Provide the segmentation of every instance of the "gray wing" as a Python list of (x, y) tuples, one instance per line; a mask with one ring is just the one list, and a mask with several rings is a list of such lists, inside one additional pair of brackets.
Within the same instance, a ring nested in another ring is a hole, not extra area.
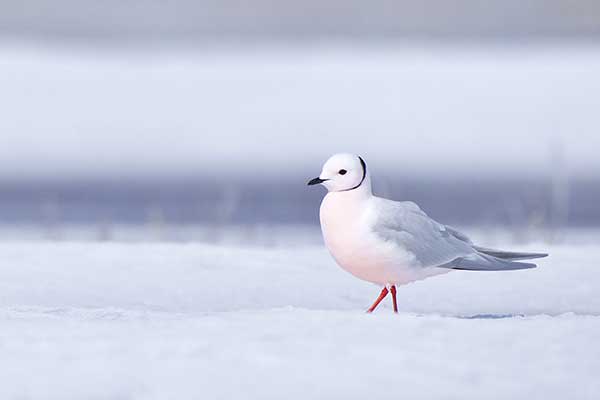
[(545, 255), (536, 253), (515, 253), (483, 248), (475, 246), (467, 236), (452, 228), (441, 224), (430, 218), (415, 204), (411, 202), (396, 202), (378, 198), (376, 206), (377, 210), (376, 221), (372, 228), (374, 233), (383, 240), (392, 242), (413, 255), (420, 266), (468, 270), (483, 270), (492, 271), (534, 268), (535, 264), (515, 262), (510, 260), (540, 257)]
[(460, 239), (443, 225), (430, 218), (415, 204), (411, 202), (396, 202), (378, 198), (376, 203), (377, 217), (372, 229), (377, 236), (386, 241), (394, 243), (414, 256), (420, 266), (425, 267), (435, 267), (447, 264), (457, 258), (466, 256), (475, 252), (471, 244), (467, 241)]

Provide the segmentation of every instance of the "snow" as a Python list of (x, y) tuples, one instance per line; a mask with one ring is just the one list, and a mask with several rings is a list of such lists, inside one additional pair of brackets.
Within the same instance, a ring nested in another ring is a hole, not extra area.
[(399, 288), (400, 315), (392, 314), (388, 300), (371, 316), (363, 312), (379, 293), (379, 288), (355, 279), (338, 268), (321, 245), (303, 243), (272, 247), (240, 244), (0, 241), (0, 399), (154, 399), (175, 398), (246, 399), (387, 398), (459, 399), (502, 398), (593, 399), (600, 390), (600, 271), (597, 265), (598, 248), (592, 241), (580, 244), (509, 246), (518, 250), (547, 250), (552, 254), (534, 270), (485, 273), (459, 271)]

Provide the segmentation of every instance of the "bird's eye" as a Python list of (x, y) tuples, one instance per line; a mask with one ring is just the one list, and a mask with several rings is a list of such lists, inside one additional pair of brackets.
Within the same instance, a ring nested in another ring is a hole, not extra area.
[(337, 172), (341, 175), (344, 175), (348, 172), (344, 169), (342, 169)]

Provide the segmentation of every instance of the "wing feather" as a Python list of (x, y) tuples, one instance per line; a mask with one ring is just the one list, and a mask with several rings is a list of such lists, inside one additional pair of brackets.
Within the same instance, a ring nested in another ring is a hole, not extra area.
[(502, 251), (475, 246), (471, 240), (464, 234), (453, 228), (441, 224), (432, 219), (413, 202), (396, 202), (378, 197), (375, 204), (376, 216), (372, 229), (375, 234), (382, 239), (393, 243), (413, 255), (419, 266), (470, 270), (495, 271), (534, 268), (535, 264), (514, 262), (518, 260), (545, 257), (545, 253), (523, 253)]
[(446, 227), (432, 219), (413, 202), (394, 202), (389, 200), (378, 198), (376, 203), (377, 217), (372, 229), (375, 234), (385, 241), (391, 241), (403, 249), (413, 254), (419, 265), (423, 267), (434, 267), (445, 264), (460, 257), (476, 252), (469, 243), (458, 238), (455, 231)]

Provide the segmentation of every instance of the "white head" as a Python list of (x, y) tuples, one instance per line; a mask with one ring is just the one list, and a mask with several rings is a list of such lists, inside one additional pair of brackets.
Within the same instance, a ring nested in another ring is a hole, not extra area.
[(309, 185), (321, 184), (327, 188), (329, 192), (340, 192), (349, 191), (363, 187), (370, 189), (370, 180), (366, 164), (360, 156), (352, 154), (340, 153), (332, 156), (326, 161), (318, 178), (315, 178), (308, 182)]

